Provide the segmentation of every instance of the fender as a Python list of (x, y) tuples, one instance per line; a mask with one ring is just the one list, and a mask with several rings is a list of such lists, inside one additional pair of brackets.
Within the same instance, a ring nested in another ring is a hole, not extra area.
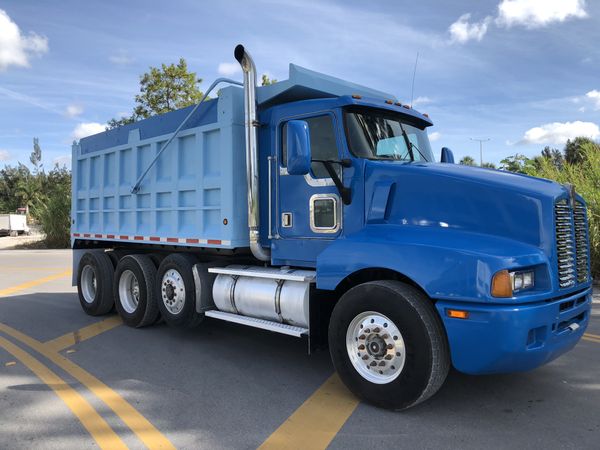
[[(509, 301), (514, 304), (515, 299), (498, 299), (490, 296), (491, 278), (498, 270), (537, 266), (536, 277), (539, 270), (543, 279), (549, 280), (548, 258), (541, 249), (525, 243), (505, 238), (449, 228), (387, 224), (368, 224), (361, 231), (337, 240), (327, 247), (317, 258), (317, 288), (327, 290), (334, 290), (344, 278), (361, 269), (382, 268), (393, 270), (409, 278), (419, 285), (431, 298), (448, 300), (503, 303)], [(543, 297), (543, 292), (536, 292), (527, 296), (529, 302), (536, 296)], [(547, 292), (552, 291), (548, 280)]]

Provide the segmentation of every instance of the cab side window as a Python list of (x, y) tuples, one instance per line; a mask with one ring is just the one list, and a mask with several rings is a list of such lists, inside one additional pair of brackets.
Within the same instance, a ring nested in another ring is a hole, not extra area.
[[(338, 153), (334, 126), (332, 117), (328, 115), (324, 115), (310, 118), (302, 119), (306, 121), (309, 127), (312, 159), (326, 160), (329, 159), (337, 160), (339, 158)], [(310, 165), (313, 178), (329, 178), (329, 174), (322, 163), (314, 162)], [(286, 146), (287, 134), (287, 121), (282, 128), (282, 166), (285, 167), (287, 163), (287, 150)]]

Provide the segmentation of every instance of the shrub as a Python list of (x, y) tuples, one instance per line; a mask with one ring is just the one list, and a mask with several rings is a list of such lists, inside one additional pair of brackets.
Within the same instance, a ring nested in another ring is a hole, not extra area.
[(70, 245), (70, 221), (71, 199), (70, 184), (57, 184), (52, 188), (47, 197), (43, 202), (37, 202), (34, 208), (35, 214), (39, 221), (42, 231), (46, 236), (45, 241), (47, 248), (68, 248)]

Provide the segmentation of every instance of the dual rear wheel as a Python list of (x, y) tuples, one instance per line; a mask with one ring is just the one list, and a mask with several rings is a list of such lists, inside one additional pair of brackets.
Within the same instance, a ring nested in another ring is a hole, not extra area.
[[(139, 254), (129, 255), (117, 252), (105, 252), (98, 251), (85, 253), (79, 265), (77, 283), (80, 302), (85, 312), (93, 316), (107, 314), (114, 306), (126, 325), (134, 327), (143, 327), (154, 323), (162, 317), (169, 325), (176, 326), (191, 327), (200, 323), (205, 315), (196, 311), (196, 299), (198, 295), (205, 305), (212, 290), (212, 278), (207, 272), (208, 264), (199, 263), (192, 255), (182, 254), (172, 254), (168, 256)], [(196, 271), (197, 281), (193, 278)]]

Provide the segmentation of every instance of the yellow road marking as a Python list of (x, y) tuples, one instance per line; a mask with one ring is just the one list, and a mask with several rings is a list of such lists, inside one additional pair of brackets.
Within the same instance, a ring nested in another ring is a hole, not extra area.
[(318, 389), (261, 445), (258, 449), (325, 449), (330, 443), (360, 402), (347, 389), (335, 373)]
[(100, 447), (104, 449), (128, 449), (125, 444), (106, 422), (82, 396), (57, 375), (45, 366), (38, 360), (20, 348), (4, 338), (0, 336), (0, 346), (10, 353), (19, 360), (33, 372), (40, 380), (53, 389), (53, 390), (79, 420)]
[(587, 337), (593, 338), (600, 339), (600, 335), (597, 335), (589, 333), (584, 333), (584, 336)]
[(49, 341), (44, 344), (49, 350), (59, 351), (96, 336), (104, 332), (112, 329), (122, 324), (123, 322), (119, 316), (113, 316), (82, 328), (76, 331), (68, 333)]
[(600, 339), (595, 338), (587, 337), (585, 335), (581, 338), (584, 340), (591, 342), (600, 343)]
[(71, 270), (67, 270), (60, 273), (48, 276), (34, 280), (23, 283), (9, 288), (4, 289), (0, 289), (0, 297), (10, 295), (18, 292), (24, 290), (34, 287), (38, 285), (58, 279), (71, 275)]
[(172, 443), (142, 415), (115, 391), (85, 370), (63, 356), (49, 349), (42, 343), (0, 322), (0, 330), (27, 345), (51, 361), (81, 383), (113, 410), (118, 417), (128, 426), (149, 449), (175, 449)]

